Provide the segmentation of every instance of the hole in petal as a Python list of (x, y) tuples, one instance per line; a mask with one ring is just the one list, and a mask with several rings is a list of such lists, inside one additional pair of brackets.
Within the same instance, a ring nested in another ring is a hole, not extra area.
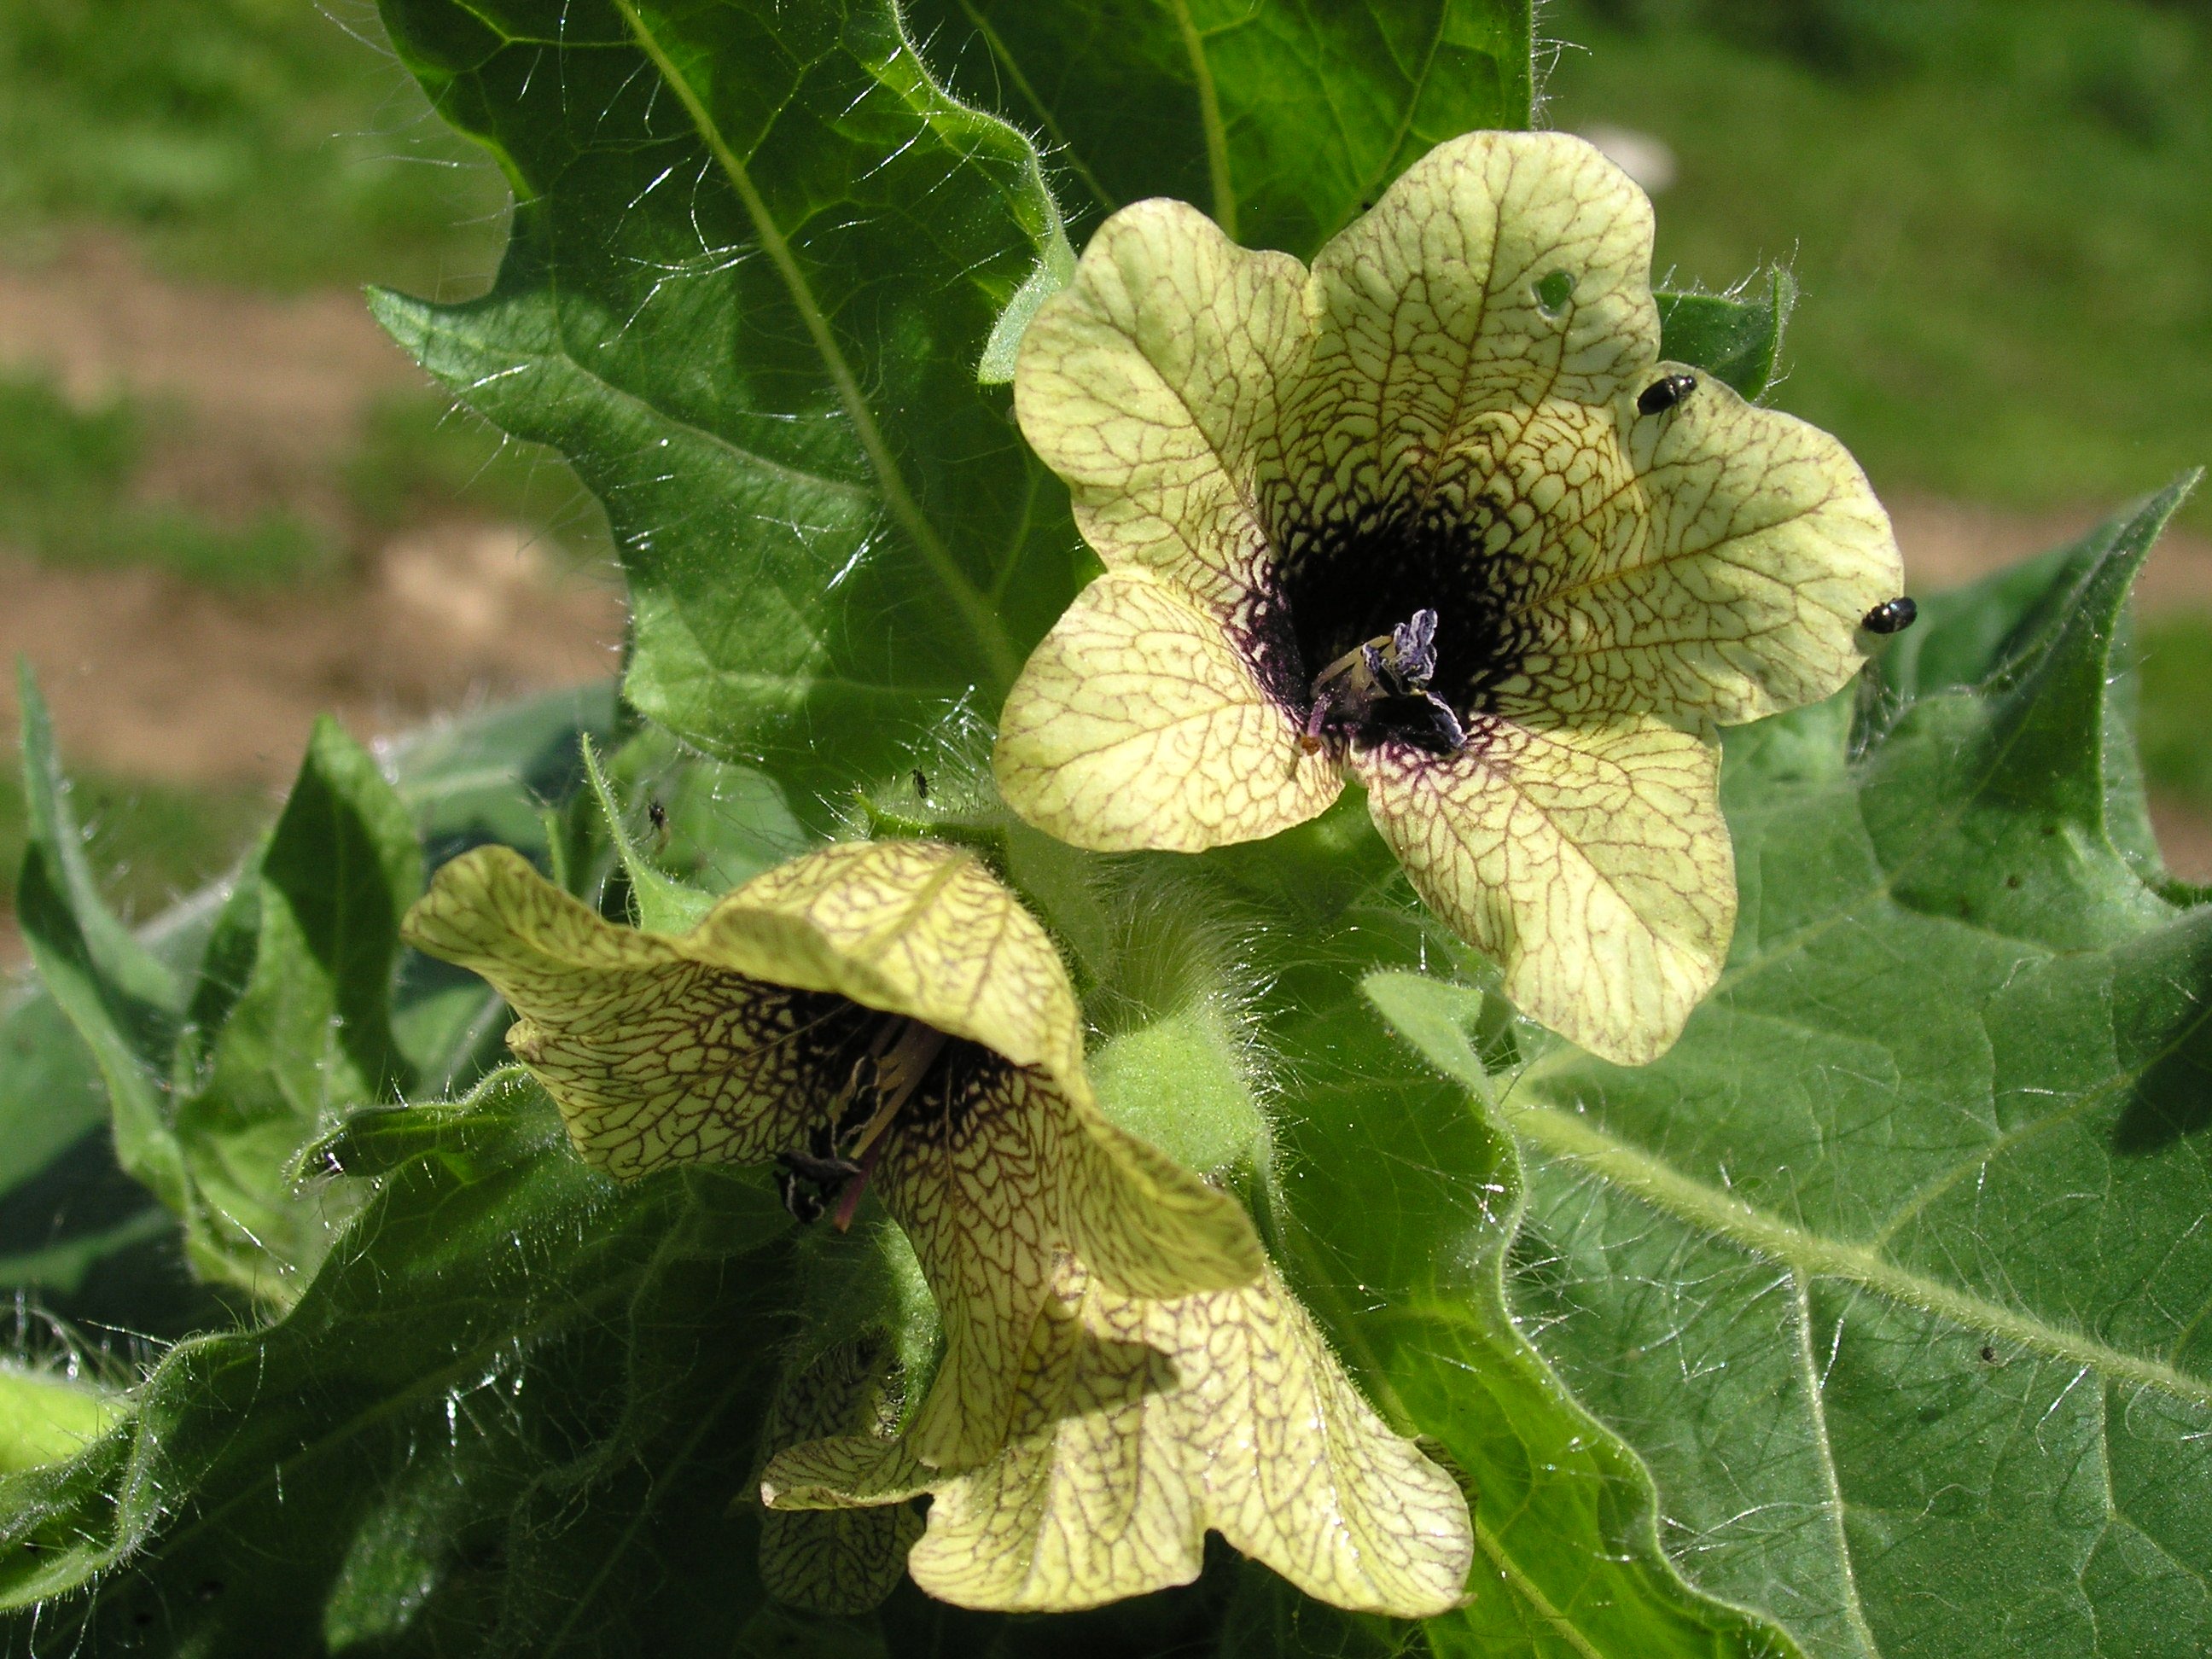
[(1534, 291), (1538, 309), (1547, 317), (1556, 318), (1565, 309), (1575, 289), (1575, 277), (1565, 270), (1555, 270), (1540, 278), (1534, 285)]

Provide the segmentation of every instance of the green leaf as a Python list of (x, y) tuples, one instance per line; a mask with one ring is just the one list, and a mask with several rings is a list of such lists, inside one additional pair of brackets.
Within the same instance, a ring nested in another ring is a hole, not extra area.
[(1719, 988), (1667, 1057), (1632, 1072), (1559, 1049), (1529, 1064), (1497, 1098), (1528, 1168), (1528, 1218), (1513, 1253), (1515, 1310), (1580, 1400), (1629, 1440), (1656, 1475), (1671, 1553), (1700, 1588), (1780, 1620), (1817, 1659), (1883, 1655), (2199, 1654), (2212, 1642), (2212, 909), (2176, 910), (2142, 880), (2116, 836), (2106, 691), (2127, 586), (2180, 487), (2040, 569), (2050, 580), (1975, 673), (1963, 645), (1930, 636), (1923, 665), (1948, 658), (1912, 703), (1869, 730), (1860, 760), (1811, 769), (1732, 793), (1743, 903), (1735, 954)]
[[(727, 1651), (756, 1609), (751, 1510), (728, 1511), (750, 1470), (775, 1347), (757, 1334), (784, 1274), (786, 1220), (766, 1184), (696, 1170), (618, 1189), (573, 1157), (552, 1104), (518, 1073), (489, 1081), (465, 1109), (375, 1115), (377, 1194), (295, 1309), (267, 1330), (198, 1339), (173, 1352), (139, 1392), (131, 1417), (71, 1462), (0, 1480), (0, 1597), (17, 1609), (49, 1598), (9, 1632), (62, 1650), (104, 1650), (155, 1640), (164, 1651)], [(350, 1130), (325, 1145), (322, 1157), (345, 1165), (362, 1144)]]
[(1146, 197), (1169, 196), (1199, 205), (1245, 246), (1282, 249), (1306, 259), (1434, 144), (1471, 130), (1528, 126), (1532, 91), (1530, 6), (1523, 0), (1103, 0), (1098, 4), (1037, 3), (1036, 0), (920, 0), (906, 9), (914, 33), (969, 99), (1036, 133), (1067, 184), (1072, 220), (1086, 229), (1115, 209)]
[(31, 1468), (71, 1456), (108, 1426), (117, 1415), (116, 1403), (100, 1389), (58, 1372), (0, 1364), (0, 1474)]
[[(1355, 802), (1287, 836), (1209, 860), (1282, 927), (1261, 958), (1273, 969), (1257, 1038), (1274, 1075), (1276, 1173), (1262, 1194), (1271, 1249), (1387, 1420), (1435, 1446), (1471, 1490), (1477, 1543), (1470, 1605), (1421, 1627), (1437, 1654), (1621, 1659), (1784, 1654), (1791, 1650), (1771, 1626), (1692, 1592), (1661, 1552), (1652, 1486), (1632, 1455), (1566, 1394), (1514, 1322), (1504, 1298), (1504, 1257), (1522, 1202), (1512, 1143), (1468, 1103), (1486, 1086), (1488, 1067), (1461, 1029), (1483, 995), (1417, 973), (1422, 965), (1468, 961), (1416, 908)], [(1265, 1652), (1295, 1632), (1295, 1652), (1398, 1652), (1397, 1632), (1261, 1588), (1243, 1595), (1236, 1651)], [(1442, 1045), (1443, 1067), (1395, 1035), (1382, 1016)]]
[(16, 888), (16, 915), (41, 981), (94, 1058), (109, 1097), (117, 1159), (173, 1211), (182, 1214), (190, 1204), (190, 1179), (167, 1120), (166, 1074), (175, 1045), (185, 997), (179, 975), (127, 930), (102, 902), (70, 811), (46, 705), (25, 663), (18, 672), (28, 841)]
[(321, 1254), (336, 1213), (319, 1194), (296, 1191), (289, 1174), (300, 1149), (352, 1108), (403, 1093), (413, 1079), (392, 1033), (392, 997), (400, 916), (422, 884), (422, 860), (410, 817), (371, 757), (327, 718), (318, 722), (293, 791), (265, 848), (227, 902), (208, 948), (177, 1062), (170, 1129), (191, 1182), (183, 1213), (193, 1263), (202, 1273), (286, 1303)]
[(583, 748), (588, 781), (616, 851), (636, 911), (633, 924), (647, 932), (678, 934), (690, 930), (713, 906), (717, 896), (692, 887), (665, 874), (646, 858), (635, 844), (624, 820), (624, 814), (587, 738)]
[[(118, 1164), (106, 1087), (92, 1052), (47, 988), (32, 980), (0, 1017), (0, 1280), (25, 1292), (67, 1322), (170, 1339), (223, 1317), (220, 1304), (190, 1281), (175, 1217)], [(402, 799), (441, 854), (494, 836), (531, 848), (543, 841), (539, 802), (560, 799), (575, 787), (578, 726), (605, 730), (613, 720), (611, 687), (547, 696), (426, 728), (395, 742), (389, 751)], [(505, 1009), (473, 975), (443, 977), (418, 958), (403, 980), (394, 1023), (409, 1061), (428, 1085), (446, 1091), (474, 1079), (497, 1057)], [(224, 944), (227, 966), (207, 962), (210, 937), (236, 881), (225, 881), (182, 900), (137, 932), (134, 942), (160, 963), (177, 997), (198, 981), (190, 1018), (210, 1030), (250, 974), (256, 940), (240, 905)], [(31, 756), (50, 770), (54, 763), (42, 713), (35, 716)], [(66, 809), (67, 795), (57, 772), (37, 796)], [(158, 1049), (149, 1059), (166, 1079), (173, 1061)], [(93, 894), (91, 871), (79, 871), (77, 893)], [(49, 881), (46, 891), (66, 898), (64, 884)]]
[(1706, 369), (1747, 398), (1759, 398), (1778, 377), (1781, 341), (1796, 297), (1796, 285), (1787, 270), (1778, 264), (1739, 291), (1725, 295), (1661, 290), (1656, 294), (1662, 323), (1661, 356)]
[(1080, 559), (1060, 490), (1021, 445), (1006, 393), (979, 392), (975, 374), (1002, 310), (1062, 240), (1059, 216), (1027, 141), (941, 92), (913, 49), (889, 0), (768, 7), (678, 0), (631, 6), (585, 0), (551, 15), (524, 1), (386, 0), (393, 40), (446, 118), (493, 149), (518, 192), (513, 240), (492, 293), (459, 307), (376, 295), (380, 319), (463, 400), (512, 433), (558, 447), (605, 506), (630, 584), (635, 644), (625, 691), (641, 711), (714, 751), (781, 756), (794, 779), (833, 792), (869, 769), (890, 770), (930, 725), (969, 705), (992, 713), (1026, 650), (1073, 597)]

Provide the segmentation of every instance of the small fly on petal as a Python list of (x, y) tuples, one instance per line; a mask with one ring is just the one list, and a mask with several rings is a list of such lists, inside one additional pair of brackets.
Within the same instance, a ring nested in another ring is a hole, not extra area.
[(1720, 972), (1735, 918), (1731, 844), (1718, 805), (1716, 732), (1828, 697), (1857, 672), (1904, 580), (1893, 532), (1862, 471), (1834, 439), (1669, 357), (1650, 287), (1651, 207), (1630, 179), (1588, 143), (1563, 133), (1484, 132), (1448, 140), (1412, 167), (1305, 266), (1281, 253), (1241, 249), (1194, 208), (1156, 198), (1119, 210), (1097, 230), (1073, 281), (1041, 307), (1024, 335), (1015, 378), (1017, 417), (1039, 456), (1069, 483), (1081, 532), (1106, 568), (1033, 653), (1003, 707), (993, 769), (1007, 805), (1036, 827), (1085, 848), (1195, 852), (1268, 836), (1318, 816), (1353, 779), (1420, 897), (1467, 941), (1497, 961), (1521, 1010), (1609, 1060), (1639, 1065), (1663, 1052)]

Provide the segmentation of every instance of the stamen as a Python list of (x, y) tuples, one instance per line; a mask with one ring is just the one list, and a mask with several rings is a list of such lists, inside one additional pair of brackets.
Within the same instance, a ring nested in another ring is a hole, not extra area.
[(848, 1231), (872, 1174), (887, 1142), (879, 1137), (864, 1153), (854, 1173), (841, 1193), (831, 1224), (840, 1234)]
[(917, 1021), (905, 1020), (894, 1044), (878, 1064), (876, 1085), (878, 1104), (850, 1146), (849, 1155), (857, 1158), (866, 1152), (886, 1131), (896, 1116), (923, 1080), (948, 1040), (944, 1033)]
[(1425, 691), (1436, 672), (1435, 638), (1438, 623), (1437, 612), (1425, 608), (1416, 611), (1409, 622), (1394, 628), (1390, 643), (1396, 673), (1408, 694)]
[[(949, 1040), (944, 1033), (918, 1021), (893, 1017), (882, 1021), (873, 1034), (868, 1052), (854, 1062), (830, 1124), (817, 1126), (806, 1153), (779, 1152), (778, 1160), (784, 1168), (778, 1179), (786, 1208), (802, 1224), (820, 1216), (829, 1191), (838, 1191), (832, 1224), (842, 1232), (848, 1229), (898, 1115), (932, 1071)], [(801, 1182), (817, 1190), (802, 1192)]]
[(1466, 742), (1460, 721), (1449, 707), (1428, 689), (1437, 672), (1435, 641), (1439, 619), (1434, 609), (1423, 608), (1389, 634), (1364, 641), (1325, 665), (1310, 684), (1313, 702), (1300, 745), (1308, 754), (1321, 748), (1324, 732), (1331, 727), (1361, 727), (1385, 702), (1413, 701), (1427, 704), (1425, 717), (1447, 752), (1456, 752)]
[[(867, 1048), (853, 1063), (842, 1089), (809, 1129), (804, 1151), (778, 1151), (778, 1189), (787, 1210), (802, 1224), (815, 1220), (835, 1204), (836, 1224), (842, 1231), (848, 1226), (889, 1139), (889, 1131), (938, 1065), (951, 1040), (945, 1033), (920, 1022), (897, 1016), (873, 1016), (847, 1041), (865, 1041)], [(848, 1012), (866, 1014), (848, 1004)]]

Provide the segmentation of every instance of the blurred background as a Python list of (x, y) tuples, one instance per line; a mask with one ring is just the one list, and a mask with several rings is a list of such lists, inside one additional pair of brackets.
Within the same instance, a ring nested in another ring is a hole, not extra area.
[[(219, 870), (270, 816), (319, 709), (370, 737), (474, 702), (606, 675), (621, 632), (619, 590), (597, 514), (558, 464), (453, 412), (367, 319), (359, 289), (376, 282), (453, 298), (485, 284), (504, 235), (505, 187), (495, 169), (442, 130), (356, 0), (0, 0), (0, 653), (28, 654), (45, 684), (112, 896), (139, 917)], [(2055, 544), (2212, 454), (2212, 4), (2179, 0), (1554, 0), (1538, 19), (1552, 52), (1545, 120), (1598, 139), (1656, 195), (1662, 272), (1721, 289), (1778, 259), (1801, 289), (1776, 402), (1839, 434), (1864, 461), (1897, 520), (1914, 587), (1926, 592)], [(2142, 588), (2143, 735), (2160, 833), (2178, 873), (2212, 879), (2212, 491), (2154, 556)], [(10, 759), (0, 787), (0, 870), (15, 867), (22, 812)], [(21, 958), (0, 912), (0, 964)], [(0, 693), (0, 732), (15, 726), (12, 687)]]

